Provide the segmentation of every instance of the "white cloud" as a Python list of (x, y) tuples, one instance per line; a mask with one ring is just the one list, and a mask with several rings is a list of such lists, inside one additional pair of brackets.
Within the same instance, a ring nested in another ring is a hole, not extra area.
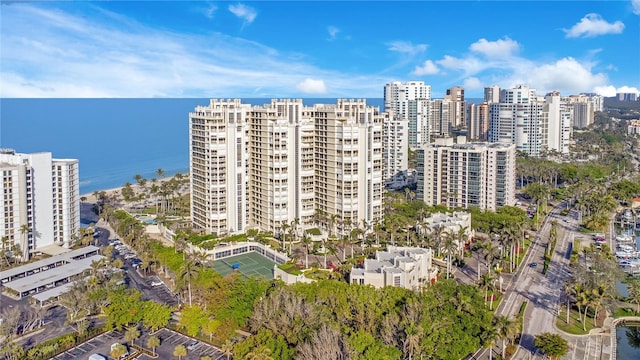
[(618, 34), (623, 32), (625, 26), (621, 21), (617, 21), (614, 23), (609, 23), (598, 14), (591, 13), (586, 15), (576, 24), (570, 29), (564, 29), (567, 38), (586, 37), (594, 37), (599, 35), (612, 34)]
[(323, 80), (319, 80), (310, 78), (306, 78), (306, 79), (296, 85), (297, 89), (304, 93), (315, 94), (322, 94), (327, 92), (326, 86)]
[(636, 93), (636, 94), (640, 93), (640, 90), (637, 88), (635, 87), (624, 86), (620, 87), (617, 90), (618, 93)]
[(606, 86), (602, 86), (594, 88), (594, 92), (606, 97), (614, 97), (618, 93), (633, 93), (640, 94), (640, 90), (637, 87), (623, 86), (617, 88), (611, 85)]
[(204, 14), (207, 18), (212, 19), (214, 14), (217, 10), (219, 8), (215, 5), (211, 4), (205, 9), (204, 10)]
[(503, 39), (499, 39), (496, 41), (488, 41), (483, 38), (474, 43), (470, 46), (470, 50), (480, 53), (488, 57), (506, 57), (511, 56), (516, 53), (519, 49), (519, 44), (515, 41), (509, 38), (508, 36)]
[(466, 89), (472, 90), (484, 88), (485, 86), (478, 78), (474, 77), (470, 77), (470, 78), (465, 79), (463, 83), (463, 87)]
[(337, 35), (340, 31), (337, 27), (333, 26), (329, 26), (327, 30), (328, 30), (329, 35), (329, 39), (330, 41), (335, 40)]
[(545, 93), (554, 90), (559, 90), (562, 94), (567, 94), (583, 92), (588, 92), (596, 87), (605, 85), (608, 81), (607, 75), (600, 73), (593, 73), (590, 64), (582, 63), (571, 57), (567, 57), (559, 60), (552, 63), (537, 65), (524, 73), (518, 75), (523, 78), (524, 82), (529, 84), (541, 93)]
[(616, 90), (615, 86), (609, 85), (607, 86), (598, 86), (594, 88), (594, 92), (605, 97), (611, 97), (616, 96)]
[(633, 14), (640, 15), (640, 0), (633, 0), (631, 1)]
[[(330, 97), (379, 97), (379, 87), (391, 79), (378, 75), (348, 73), (336, 70), (325, 70), (304, 62), (305, 58), (296, 53), (284, 53), (255, 42), (218, 33), (194, 34), (179, 34), (147, 27), (128, 18), (119, 19), (96, 16), (77, 16), (57, 10), (45, 9), (29, 3), (17, 3), (2, 8), (3, 18), (0, 23), (2, 63), (0, 70), (0, 97), (78, 97), (132, 97), (280, 97), (297, 96), (296, 84), (313, 73), (315, 79), (332, 79)], [(303, 82), (307, 89), (322, 90), (320, 82)]]
[(251, 7), (241, 3), (234, 5), (229, 5), (228, 10), (236, 16), (244, 20), (244, 24), (249, 24), (255, 20), (257, 13), (255, 9)]
[(467, 75), (471, 75), (476, 74), (490, 67), (491, 67), (491, 62), (486, 61), (482, 61), (479, 59), (471, 56), (464, 58), (457, 58), (449, 55), (445, 55), (441, 60), (436, 61), (437, 64), (445, 68), (455, 70), (463, 71)]
[(409, 41), (394, 41), (387, 44), (388, 46), (388, 50), (396, 52), (411, 54), (411, 55), (423, 52), (427, 50), (428, 44), (413, 44)]
[(422, 66), (416, 66), (412, 73), (414, 75), (418, 76), (427, 75), (431, 75), (439, 73), (439, 70), (437, 66), (433, 61), (429, 60), (428, 60), (424, 62)]

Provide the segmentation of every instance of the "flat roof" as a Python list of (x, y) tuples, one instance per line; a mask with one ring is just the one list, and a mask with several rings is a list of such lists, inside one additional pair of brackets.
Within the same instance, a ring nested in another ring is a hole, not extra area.
[(71, 260), (72, 263), (50, 269), (46, 271), (42, 271), (36, 274), (5, 283), (4, 286), (13, 290), (21, 294), (30, 290), (35, 289), (78, 274), (90, 268), (93, 261), (98, 261), (105, 257), (101, 255), (97, 255), (77, 260)]
[(57, 297), (62, 294), (67, 292), (74, 286), (75, 282), (70, 282), (51, 289), (38, 293), (32, 295), (32, 297), (39, 301), (45, 301), (53, 297)]
[[(99, 248), (95, 246), (90, 245), (79, 249), (74, 250), (61, 254), (13, 268), (0, 272), (0, 279), (9, 278), (30, 271), (42, 268), (42, 267), (50, 265), (60, 261), (68, 261), (73, 258), (78, 256), (82, 256), (95, 251), (99, 250)], [(30, 275), (29, 277), (34, 275)]]

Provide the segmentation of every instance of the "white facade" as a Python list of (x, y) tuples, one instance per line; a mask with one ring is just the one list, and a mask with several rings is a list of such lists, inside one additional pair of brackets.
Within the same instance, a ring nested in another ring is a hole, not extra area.
[(409, 147), (416, 148), (420, 144), (429, 142), (430, 132), (427, 127), (432, 123), (429, 119), (430, 112), (428, 108), (431, 97), (431, 86), (426, 84), (422, 81), (410, 81), (408, 82), (392, 82), (385, 85), (384, 92), (384, 97), (385, 111), (393, 111), (399, 119), (408, 121), (409, 130), (408, 137)]
[(247, 116), (251, 105), (241, 103), (240, 99), (230, 100), (211, 100), (208, 106), (197, 106), (194, 112), (189, 114), (190, 126), (190, 141), (191, 217), (194, 227), (215, 234), (232, 234), (246, 231), (247, 219), (246, 169), (247, 159), (246, 145), (247, 139)]
[(483, 101), (489, 103), (496, 103), (500, 102), (500, 87), (497, 85), (492, 85), (494, 86), (484, 88), (484, 97)]
[(472, 206), (495, 211), (498, 207), (515, 204), (515, 145), (498, 143), (466, 143), (465, 137), (459, 136), (457, 145), (453, 143), (453, 139), (439, 139), (433, 144), (425, 146), (418, 150), (417, 182), (416, 197), (429, 205), (444, 205), (450, 208), (460, 207), (465, 208)]
[[(422, 220), (419, 231), (427, 231), (431, 233), (435, 231), (440, 231), (444, 234), (448, 234), (455, 239), (457, 247), (457, 252), (460, 253), (463, 251), (465, 244), (471, 241), (474, 235), (474, 231), (471, 226), (471, 213), (467, 212), (455, 212), (451, 213), (435, 213)], [(462, 235), (460, 239), (458, 239), (458, 234)]]
[(545, 98), (542, 113), (543, 113), (542, 130), (542, 148), (549, 152), (555, 152), (564, 155), (569, 154), (569, 143), (571, 135), (571, 126), (573, 115), (573, 105), (569, 102), (567, 98), (562, 98), (559, 92), (553, 92), (546, 95)]
[(42, 247), (52, 245), (70, 246), (80, 227), (79, 194), (79, 176), (78, 161), (71, 159), (52, 159), (51, 153), (20, 154), (12, 150), (2, 150), (0, 154), (0, 171), (2, 175), (1, 189), (3, 194), (3, 204), (0, 208), (0, 236), (8, 238), (7, 247), (16, 244), (22, 253), (23, 260), (27, 260)]
[(382, 124), (384, 116), (363, 100), (338, 100), (337, 104), (319, 104), (309, 107), (303, 105), (301, 100), (274, 100), (268, 105), (251, 107), (237, 99), (225, 101), (212, 100), (208, 107), (199, 106), (190, 114), (191, 212), (194, 227), (216, 234), (240, 233), (252, 228), (279, 233), (283, 226), (297, 222), (302, 230), (314, 227), (317, 221), (314, 216), (319, 212), (335, 218), (339, 223), (350, 222), (371, 224), (382, 217), (383, 164), (382, 145)]
[(383, 176), (385, 185), (390, 185), (396, 183), (404, 185), (408, 167), (408, 121), (397, 118), (392, 111), (387, 111), (381, 114), (383, 121)]
[(489, 124), (490, 120), (490, 105), (486, 102), (479, 104), (469, 104), (467, 118), (468, 120), (467, 129), (468, 127), (467, 140), (474, 140), (487, 141), (488, 137)]
[(595, 111), (602, 111), (602, 102), (603, 104), (602, 96), (597, 95), (589, 96), (583, 94), (579, 95), (573, 95), (569, 96), (568, 100), (573, 106), (573, 111), (572, 126), (581, 129), (586, 128), (593, 124), (595, 119)]
[(422, 248), (388, 246), (388, 251), (377, 251), (375, 259), (365, 259), (363, 268), (352, 268), (349, 280), (351, 284), (371, 285), (377, 288), (388, 286), (402, 287), (407, 289), (416, 290), (423, 286), (427, 286), (436, 280), (438, 271), (436, 267), (432, 265), (433, 254), (433, 250)]
[(543, 103), (535, 96), (535, 91), (524, 85), (521, 85), (515, 88), (502, 90), (499, 103), (492, 103), (490, 110), (489, 142), (505, 142), (515, 144), (517, 150), (521, 151), (531, 156), (538, 157), (542, 149), (543, 141), (542, 126), (543, 122)]

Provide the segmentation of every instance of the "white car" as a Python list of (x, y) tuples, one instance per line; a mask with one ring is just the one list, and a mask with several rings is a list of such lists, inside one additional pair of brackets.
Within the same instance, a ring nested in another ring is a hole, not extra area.
[(165, 284), (163, 282), (158, 280), (159, 281), (152, 281), (151, 286), (161, 286)]

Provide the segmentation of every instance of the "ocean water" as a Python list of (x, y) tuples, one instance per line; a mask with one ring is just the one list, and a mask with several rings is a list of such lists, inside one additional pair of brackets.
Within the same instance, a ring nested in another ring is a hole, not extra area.
[[(189, 160), (188, 145), (188, 113), (198, 105), (208, 105), (209, 99), (181, 98), (177, 99), (157, 98), (133, 99), (24, 99), (2, 98), (0, 102), (0, 148), (10, 148), (22, 153), (51, 152), (54, 158), (71, 158), (79, 160), (80, 178), (80, 194), (86, 194), (94, 191), (119, 187), (128, 182), (135, 183), (134, 176), (139, 174), (148, 179), (157, 177), (157, 170), (162, 169), (167, 177), (177, 173), (188, 173)], [(306, 98), (302, 100), (306, 106), (318, 103), (336, 103), (336, 98)], [(367, 104), (377, 106), (383, 111), (383, 98), (367, 99)], [(258, 105), (269, 103), (271, 99), (242, 99), (247, 103)]]

